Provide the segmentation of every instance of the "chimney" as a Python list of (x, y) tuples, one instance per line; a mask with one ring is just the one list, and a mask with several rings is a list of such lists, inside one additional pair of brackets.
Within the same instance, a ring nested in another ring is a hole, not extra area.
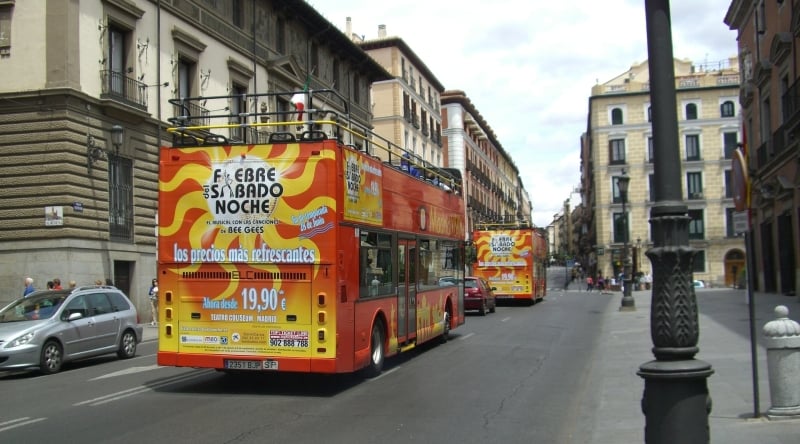
[(378, 26), (378, 38), (385, 38), (387, 34), (386, 31), (386, 25), (384, 24), (382, 24)]
[(346, 17), (346, 34), (347, 38), (352, 40), (352, 20), (350, 16)]

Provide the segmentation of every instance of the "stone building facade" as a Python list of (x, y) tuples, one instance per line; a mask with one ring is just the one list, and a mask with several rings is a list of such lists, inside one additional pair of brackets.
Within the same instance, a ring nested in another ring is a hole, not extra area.
[(725, 23), (737, 32), (739, 62), (742, 67), (739, 98), (742, 108), (742, 125), (746, 134), (747, 166), (750, 173), (750, 202), (752, 243), (751, 254), (756, 269), (751, 281), (757, 291), (795, 295), (800, 284), (800, 76), (798, 47), (800, 43), (800, 4), (796, 1), (753, 1), (733, 0), (725, 17)]
[[(626, 72), (608, 82), (594, 86), (590, 97), (587, 131), (582, 138), (582, 198), (589, 211), (583, 212), (581, 225), (588, 227), (581, 242), (581, 252), (592, 273), (610, 277), (618, 276), (624, 264), (624, 245), (628, 244), (634, 271), (645, 275), (651, 272), (650, 262), (643, 253), (652, 245), (649, 219), (654, 200), (654, 166), (650, 105), (648, 65), (646, 61), (634, 65)], [(740, 141), (739, 120), (739, 73), (737, 59), (733, 58), (713, 65), (698, 66), (687, 60), (675, 60), (675, 68), (680, 144), (682, 195), (689, 209), (689, 237), (691, 246), (697, 250), (694, 263), (694, 278), (715, 286), (734, 286), (745, 265), (745, 249), (743, 237), (734, 232), (733, 219), (734, 206), (731, 173), (733, 151)], [(628, 197), (624, 214), (617, 180), (624, 174), (630, 178)]]
[[(167, 100), (187, 96), (225, 96), (234, 94), (330, 88), (349, 99), (350, 119), (369, 127), (371, 119), (370, 84), (392, 77), (360, 48), (305, 2), (265, 1), (151, 0), (13, 1), (0, 2), (0, 68), (4, 79), (0, 87), (0, 178), (4, 191), (0, 203), (0, 303), (22, 294), (23, 279), (30, 275), (41, 290), (47, 281), (58, 276), (64, 284), (74, 279), (80, 286), (109, 278), (129, 295), (140, 310), (146, 313), (148, 285), (156, 273), (158, 148), (170, 142), (165, 129), (170, 118), (183, 114)], [(247, 112), (254, 109), (291, 110), (290, 95), (262, 103), (230, 101), (225, 111)], [(219, 110), (199, 108), (187, 110), (199, 119)], [(114, 132), (122, 136), (118, 144), (111, 136)], [(232, 132), (233, 139), (246, 135)]]

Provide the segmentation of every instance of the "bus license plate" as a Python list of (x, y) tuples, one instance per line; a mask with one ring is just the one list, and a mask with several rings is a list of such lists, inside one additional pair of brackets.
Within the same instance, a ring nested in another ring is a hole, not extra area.
[(225, 369), (252, 370), (278, 370), (278, 362), (274, 360), (254, 361), (256, 360), (225, 360)]

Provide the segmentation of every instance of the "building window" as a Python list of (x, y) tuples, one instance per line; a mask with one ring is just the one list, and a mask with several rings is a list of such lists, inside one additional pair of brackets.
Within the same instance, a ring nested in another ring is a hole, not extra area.
[(737, 132), (723, 132), (724, 157), (726, 159), (732, 159), (734, 151), (737, 147), (738, 143), (738, 136)]
[(724, 102), (720, 105), (720, 113), (722, 118), (729, 117), (735, 117), (735, 106), (733, 101), (728, 100)]
[(128, 39), (128, 33), (123, 29), (113, 26), (109, 26), (108, 63), (110, 73), (109, 80), (109, 92), (121, 97), (125, 97), (126, 75), (126, 70), (127, 62), (126, 58)]
[(286, 34), (285, 26), (285, 22), (283, 18), (278, 18), (276, 22), (276, 49), (278, 53), (282, 54), (286, 54), (286, 47), (285, 32)]
[(704, 229), (703, 210), (689, 210), (688, 215), (690, 219), (689, 224), (689, 239), (704, 239)]
[(654, 140), (652, 136), (647, 136), (648, 161), (653, 164), (654, 158)]
[(625, 164), (625, 139), (613, 139), (609, 141), (609, 152), (610, 164)]
[(648, 106), (647, 109), (647, 120), (648, 122), (652, 122), (652, 107)]
[(726, 169), (724, 172), (725, 195), (726, 198), (733, 198), (733, 192), (732, 173), (730, 169)]
[(333, 74), (332, 80), (333, 86), (333, 88), (341, 88), (340, 69), (341, 71), (339, 59), (335, 59), (332, 64)]
[(686, 161), (696, 161), (701, 160), (700, 151), (699, 135), (695, 134), (685, 136)]
[[(244, 117), (240, 117), (241, 114), (246, 112), (246, 102), (241, 97), (247, 94), (247, 87), (234, 83), (231, 88), (230, 92), (231, 96), (229, 108), (230, 108), (230, 115), (235, 117), (231, 117), (230, 124), (242, 124), (247, 123)], [(234, 140), (243, 141), (245, 135), (243, 131), (244, 128), (236, 127), (238, 128), (230, 128), (230, 138)]]
[(11, 29), (13, 9), (14, 3), (6, 4), (9, 2), (0, 2), (0, 56), (6, 57), (10, 56), (11, 42)]
[(619, 108), (615, 108), (611, 110), (612, 125), (622, 125), (623, 123), (623, 113), (622, 109)]
[(181, 98), (194, 96), (193, 86), (194, 86), (196, 75), (196, 66), (195, 62), (184, 57), (179, 57), (178, 66), (178, 79), (177, 83), (178, 97)]
[(316, 42), (312, 42), (310, 49), (310, 72), (308, 75), (309, 80), (312, 73), (319, 73), (320, 66), (319, 61), (319, 46)]
[(623, 243), (628, 240), (627, 225), (624, 213), (620, 212), (614, 212), (613, 215), (614, 237), (614, 243)]
[(698, 273), (703, 273), (706, 271), (705, 262), (705, 250), (697, 250), (693, 258), (693, 262), (692, 271)]
[(698, 114), (697, 105), (693, 103), (688, 103), (685, 108), (686, 120), (695, 120), (698, 118)]
[(133, 175), (132, 163), (131, 159), (121, 157), (113, 153), (108, 153), (109, 211), (109, 233), (112, 241), (123, 242), (133, 242), (133, 237)]
[(612, 178), (612, 197), (613, 203), (622, 203), (622, 198), (621, 194), (619, 190), (619, 176), (615, 176), (613, 177)]
[(361, 80), (359, 74), (353, 74), (353, 82), (352, 99), (355, 104), (360, 104), (361, 100), (360, 99), (360, 94)]
[(243, 0), (231, 0), (232, 14), (232, 21), (234, 25), (240, 28), (240, 29), (244, 27), (244, 9)]
[(702, 172), (690, 172), (686, 174), (687, 182), (687, 189), (688, 199), (703, 199), (702, 176)]
[(736, 234), (734, 230), (734, 224), (733, 220), (735, 208), (726, 208), (726, 237), (736, 237)]
[(655, 178), (654, 174), (649, 174), (648, 178), (649, 180), (649, 199), (652, 203), (656, 200), (655, 193)]

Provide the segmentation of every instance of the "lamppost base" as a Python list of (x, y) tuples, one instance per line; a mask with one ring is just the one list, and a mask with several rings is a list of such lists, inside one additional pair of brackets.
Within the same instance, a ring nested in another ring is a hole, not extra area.
[(635, 302), (634, 298), (631, 296), (623, 296), (620, 307), (619, 306), (619, 311), (636, 311)]
[(642, 402), (642, 410), (646, 417), (645, 432), (645, 443), (650, 444), (669, 444), (674, 443), (697, 444), (707, 444), (710, 440), (709, 424), (708, 419), (712, 406), (707, 386), (707, 378), (715, 372), (707, 362), (693, 359), (674, 361), (651, 361), (642, 365), (637, 373), (646, 381)]

